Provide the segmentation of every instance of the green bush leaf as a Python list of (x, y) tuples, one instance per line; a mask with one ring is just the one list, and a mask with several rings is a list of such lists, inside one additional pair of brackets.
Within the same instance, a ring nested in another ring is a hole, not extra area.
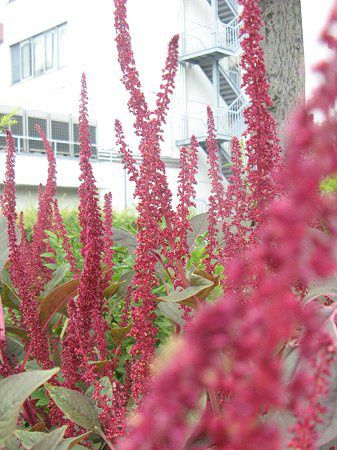
[(205, 279), (201, 279), (204, 280), (200, 285), (191, 286), (180, 291), (172, 291), (169, 295), (161, 297), (157, 300), (164, 302), (173, 303), (177, 303), (185, 305), (196, 308), (196, 301), (195, 297), (199, 297), (205, 290), (207, 290), (215, 284), (210, 281)]
[(190, 223), (192, 229), (193, 230), (188, 233), (187, 239), (187, 243), (191, 250), (192, 249), (198, 236), (205, 233), (207, 231), (208, 225), (208, 215), (207, 213), (203, 213), (195, 216), (191, 218)]
[(16, 430), (14, 433), (21, 443), (25, 449), (29, 450), (33, 448), (36, 444), (42, 440), (43, 440), (46, 435), (46, 433), (42, 432), (34, 432), (23, 430)]
[(67, 282), (61, 285), (56, 288), (51, 292), (45, 298), (41, 299), (41, 304), (39, 314), (40, 322), (42, 326), (45, 326), (53, 315), (63, 306), (70, 297), (76, 294), (79, 283), (79, 279), (75, 279)]
[(106, 299), (108, 299), (112, 297), (118, 290), (122, 283), (118, 282), (117, 283), (113, 283), (108, 286), (108, 287), (104, 289), (104, 295)]
[[(17, 430), (14, 432), (16, 436), (23, 445), (25, 449), (29, 450), (33, 449), (36, 450), (38, 447), (35, 445), (40, 444), (40, 450), (41, 449), (46, 450), (52, 448), (56, 450), (70, 450), (76, 446), (79, 448), (84, 448), (84, 447), (76, 445), (89, 435), (89, 433), (86, 433), (79, 436), (70, 438), (62, 439), (65, 431), (66, 426), (61, 428), (54, 430), (48, 434), (43, 432), (34, 432), (23, 430)], [(57, 432), (62, 436), (58, 441), (55, 447), (51, 447), (51, 438), (57, 440), (57, 435), (53, 434)]]
[(110, 333), (112, 338), (115, 344), (117, 344), (117, 345), (121, 343), (125, 337), (129, 332), (131, 330), (132, 324), (127, 325), (129, 326), (123, 327), (112, 327)]
[(9, 254), (8, 234), (7, 233), (7, 221), (4, 215), (0, 216), (0, 272), (1, 272), (8, 258)]
[(162, 314), (176, 323), (180, 326), (183, 327), (185, 323), (185, 321), (183, 318), (183, 311), (179, 309), (178, 305), (176, 303), (160, 302), (158, 306)]
[(308, 290), (308, 292), (303, 301), (304, 305), (322, 296), (328, 296), (335, 300), (336, 300), (337, 296), (337, 281), (336, 277), (333, 277), (328, 280), (326, 280), (312, 287)]
[(117, 247), (118, 246), (126, 247), (131, 254), (134, 254), (138, 244), (137, 240), (135, 235), (123, 229), (120, 229), (113, 227), (113, 237), (114, 243)]
[(52, 278), (47, 285), (44, 292), (44, 296), (46, 296), (54, 290), (61, 282), (70, 269), (70, 265), (69, 264), (65, 264), (54, 271)]
[(13, 326), (6, 326), (6, 332), (14, 334), (19, 337), (25, 340), (28, 340), (28, 336), (26, 331), (22, 328), (17, 327)]
[(82, 394), (76, 391), (61, 387), (53, 386), (47, 383), (46, 387), (51, 397), (55, 403), (63, 412), (67, 418), (88, 431), (99, 432), (101, 431), (101, 427), (95, 407), (92, 401)]
[(61, 443), (62, 440), (66, 430), (67, 426), (63, 426), (61, 427), (56, 429), (47, 434), (45, 434), (45, 436), (42, 440), (32, 447), (32, 450), (55, 450), (58, 448), (58, 444)]
[(29, 395), (36, 389), (59, 371), (58, 367), (48, 370), (41, 370), (21, 373), (7, 377), (0, 382), (0, 448), (5, 447), (5, 448), (16, 426), (18, 416), (21, 406)]
[(6, 351), (7, 355), (11, 361), (15, 361), (19, 362), (22, 361), (25, 355), (25, 351), (24, 346), (21, 341), (11, 336), (6, 335)]

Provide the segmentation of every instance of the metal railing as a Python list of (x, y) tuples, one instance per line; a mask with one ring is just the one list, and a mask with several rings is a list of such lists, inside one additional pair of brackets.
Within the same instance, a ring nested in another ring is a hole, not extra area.
[(241, 86), (242, 79), (240, 69), (240, 65), (230, 57), (228, 57), (219, 61), (219, 64), (221, 68), (229, 80), (238, 91), (240, 90)]
[(225, 0), (228, 5), (229, 5), (233, 12), (237, 13), (238, 9), (238, 5), (237, 0)]
[[(19, 154), (45, 154), (43, 143), (40, 138), (17, 135), (13, 135), (16, 147), (16, 152)], [(59, 140), (49, 138), (48, 140), (53, 148), (55, 156), (61, 156), (77, 158), (79, 157), (79, 142)], [(92, 158), (102, 161), (107, 161), (111, 162), (116, 160), (117, 151), (111, 150), (103, 150), (98, 148), (96, 144), (92, 144)], [(0, 134), (0, 150), (4, 151), (6, 147), (5, 142), (6, 134)]]
[[(235, 136), (241, 136), (245, 128), (243, 116), (243, 111), (245, 107), (244, 100), (240, 97), (234, 101), (230, 108), (219, 108), (214, 111), (214, 117), (216, 130), (216, 134), (229, 139)], [(182, 117), (181, 140), (188, 140), (189, 136), (194, 134), (197, 138), (201, 139), (207, 136), (207, 123), (206, 112), (201, 113), (196, 113), (185, 116)]]
[(215, 48), (219, 48), (234, 53), (240, 48), (239, 33), (240, 24), (237, 18), (235, 18), (228, 24), (224, 24), (218, 21), (214, 23), (192, 29), (182, 33), (182, 51), (181, 56), (183, 57), (192, 54), (201, 52)]

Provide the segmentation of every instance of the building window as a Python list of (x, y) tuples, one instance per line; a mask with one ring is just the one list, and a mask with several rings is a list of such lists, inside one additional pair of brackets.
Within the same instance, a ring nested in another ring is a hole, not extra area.
[(12, 83), (16, 83), (22, 80), (32, 77), (36, 77), (52, 70), (58, 69), (66, 65), (65, 37), (66, 35), (66, 23), (58, 26), (11, 46)]
[[(37, 124), (42, 128), (54, 151), (55, 155), (59, 156), (78, 157), (80, 152), (79, 137), (79, 129), (78, 124), (74, 123), (69, 117), (55, 116), (41, 113), (40, 117), (36, 117), (33, 113), (26, 111), (19, 115), (12, 116), (16, 122), (10, 126), (18, 153), (45, 153), (45, 148), (36, 127)], [(97, 147), (97, 129), (95, 125), (89, 125), (90, 139), (92, 146), (92, 158), (99, 158)], [(6, 137), (4, 133), (0, 134), (0, 150), (6, 149)], [(0, 112), (0, 120), (5, 113)]]

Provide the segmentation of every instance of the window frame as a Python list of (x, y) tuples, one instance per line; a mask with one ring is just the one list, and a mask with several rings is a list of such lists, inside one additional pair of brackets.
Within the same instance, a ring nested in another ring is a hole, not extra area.
[[(60, 48), (59, 29), (67, 26), (67, 21), (51, 28), (14, 44), (10, 46), (11, 68), (11, 84), (13, 85), (26, 80), (36, 78), (50, 72), (66, 67), (67, 64), (60, 64)], [(39, 73), (35, 73), (35, 52), (34, 45), (35, 41), (40, 35), (43, 39), (43, 71)], [(49, 33), (53, 33), (55, 58), (53, 67), (47, 69), (47, 44), (46, 46), (47, 36)], [(23, 77), (23, 65), (22, 48), (29, 43), (30, 55), (30, 75), (26, 77)], [(18, 45), (20, 50), (19, 55), (20, 79), (14, 82), (13, 71), (13, 53), (12, 49)]]

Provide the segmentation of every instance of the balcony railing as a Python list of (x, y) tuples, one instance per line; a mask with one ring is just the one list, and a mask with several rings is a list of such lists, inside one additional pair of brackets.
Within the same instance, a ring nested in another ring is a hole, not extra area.
[[(45, 152), (41, 138), (30, 137), (17, 135), (13, 135), (16, 147), (16, 152), (19, 154), (45, 154)], [(77, 158), (79, 155), (80, 147), (78, 142), (48, 139), (54, 151), (55, 156), (61, 156)], [(100, 161), (107, 161), (112, 162), (118, 160), (117, 152), (113, 150), (103, 150), (98, 148), (96, 144), (92, 144), (92, 157)], [(5, 139), (7, 135), (3, 134), (0, 134), (0, 150), (4, 151), (6, 147)]]
[[(216, 134), (219, 140), (225, 141), (230, 139), (235, 136), (241, 136), (245, 128), (243, 115), (243, 111), (247, 103), (245, 97), (241, 95), (227, 108), (219, 108), (214, 111), (214, 117), (216, 130)], [(198, 113), (193, 113), (182, 117), (182, 121), (180, 141), (182, 142), (187, 141), (191, 135), (195, 135), (200, 142), (207, 137), (207, 119), (205, 111)]]
[(219, 61), (219, 64), (222, 69), (225, 73), (227, 77), (231, 82), (236, 89), (240, 91), (242, 78), (241, 75), (240, 68), (239, 64), (230, 57), (223, 59)]
[(238, 19), (234, 18), (229, 24), (225, 24), (218, 22), (196, 28), (182, 33), (182, 46), (181, 57), (183, 58), (189, 55), (201, 53), (216, 48), (226, 51), (230, 53), (234, 53), (238, 51), (240, 46), (239, 37), (239, 31), (240, 25)]

